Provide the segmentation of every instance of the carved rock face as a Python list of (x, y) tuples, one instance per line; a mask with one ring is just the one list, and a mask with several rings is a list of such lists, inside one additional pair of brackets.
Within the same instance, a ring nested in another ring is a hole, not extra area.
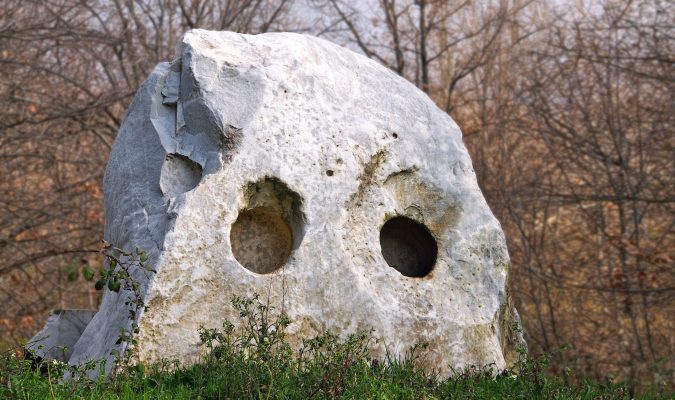
[[(503, 234), (480, 191), (458, 126), (421, 91), (383, 66), (339, 46), (312, 37), (293, 34), (246, 35), (196, 30), (185, 34), (180, 60), (158, 65), (134, 98), (113, 148), (105, 178), (106, 240), (120, 247), (146, 249), (158, 272), (142, 287), (148, 309), (140, 316), (137, 355), (144, 362), (175, 358), (190, 362), (199, 352), (198, 327), (220, 327), (224, 319), (236, 320), (230, 297), (261, 293), (275, 308), (286, 310), (292, 322), (287, 331), (292, 344), (327, 330), (343, 335), (372, 328), (383, 341), (373, 351), (400, 354), (421, 341), (430, 344), (426, 362), (439, 369), (494, 363), (502, 369), (511, 361), (513, 348), (520, 338), (510, 330), (517, 315), (509, 304), (506, 288), (509, 261)], [(75, 346), (70, 363), (109, 356), (121, 327), (128, 325), (124, 293), (106, 292), (101, 308)]]

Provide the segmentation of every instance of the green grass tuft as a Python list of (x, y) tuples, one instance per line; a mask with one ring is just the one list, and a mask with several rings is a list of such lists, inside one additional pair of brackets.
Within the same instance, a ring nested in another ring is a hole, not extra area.
[(6, 352), (0, 359), (0, 399), (224, 399), (533, 399), (655, 399), (674, 398), (663, 388), (636, 396), (631, 394), (627, 385), (586, 381), (576, 385), (565, 384), (562, 379), (546, 375), (548, 358), (522, 359), (518, 366), (519, 375), (504, 371), (495, 371), (489, 368), (470, 368), (443, 379), (418, 367), (425, 346), (414, 347), (403, 359), (374, 360), (370, 357), (368, 349), (374, 339), (368, 331), (353, 335), (342, 341), (330, 332), (305, 341), (301, 349), (295, 354), (285, 340), (284, 329), (291, 322), (283, 315), (269, 321), (269, 308), (254, 297), (250, 299), (234, 298), (233, 303), (242, 318), (239, 331), (230, 321), (224, 324), (222, 330), (200, 328), (200, 338), (207, 354), (199, 365), (183, 366), (176, 362), (164, 362), (148, 366), (138, 365), (125, 368), (109, 378), (101, 376), (93, 380), (86, 376), (101, 366), (94, 363), (74, 368), (55, 361), (31, 362), (13, 352)]

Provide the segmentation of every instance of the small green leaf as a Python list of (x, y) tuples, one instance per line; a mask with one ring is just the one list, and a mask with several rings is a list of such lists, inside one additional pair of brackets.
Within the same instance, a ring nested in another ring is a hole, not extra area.
[(112, 270), (113, 269), (115, 268), (117, 264), (117, 260), (114, 258), (112, 258), (110, 262), (110, 266)]
[(102, 290), (106, 283), (106, 279), (104, 278), (102, 278), (98, 280), (95, 285), (95, 289), (98, 291)]
[(130, 368), (130, 370), (138, 375), (139, 375), (143, 376), (145, 372), (145, 368), (143, 364), (136, 364)]
[(108, 281), (108, 289), (115, 292), (119, 292), (121, 285), (119, 281), (115, 279)]
[(148, 259), (148, 255), (146, 253), (142, 253), (139, 258), (140, 258), (141, 263), (142, 262), (146, 262)]
[(73, 282), (77, 280), (79, 274), (78, 271), (77, 266), (73, 265), (69, 265), (66, 269), (67, 279), (69, 282)]
[(89, 265), (85, 265), (83, 268), (82, 272), (84, 277), (87, 281), (92, 281), (94, 276), (94, 269)]

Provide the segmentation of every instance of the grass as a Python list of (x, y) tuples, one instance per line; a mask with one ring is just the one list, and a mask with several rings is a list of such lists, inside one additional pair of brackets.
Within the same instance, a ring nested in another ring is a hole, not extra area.
[[(75, 368), (53, 361), (31, 362), (13, 352), (5, 353), (0, 359), (0, 399), (47, 399), (51, 398), (110, 399), (419, 399), (659, 399), (675, 397), (661, 388), (637, 396), (631, 395), (627, 385), (587, 381), (573, 385), (565, 384), (563, 379), (546, 375), (548, 358), (523, 359), (519, 362), (517, 375), (507, 371), (495, 371), (490, 368), (470, 368), (445, 379), (418, 367), (420, 358), (424, 356), (424, 346), (417, 346), (400, 359), (375, 360), (369, 357), (369, 345), (375, 339), (367, 332), (352, 335), (343, 341), (328, 332), (306, 341), (298, 352), (293, 352), (285, 340), (284, 330), (290, 321), (282, 315), (271, 321), (269, 309), (255, 297), (248, 299), (234, 298), (233, 303), (242, 318), (240, 330), (227, 321), (220, 330), (200, 328), (200, 338), (206, 354), (199, 365), (183, 366), (176, 362), (165, 362), (147, 366), (137, 365), (120, 369), (110, 379), (101, 375), (93, 380), (86, 376), (101, 367), (93, 363)], [(69, 374), (72, 378), (64, 381), (64, 374)]]

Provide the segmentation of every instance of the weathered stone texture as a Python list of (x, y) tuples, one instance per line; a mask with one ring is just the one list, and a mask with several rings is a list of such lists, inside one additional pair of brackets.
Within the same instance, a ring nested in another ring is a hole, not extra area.
[[(482, 196), (458, 126), (421, 91), (386, 68), (347, 49), (313, 37), (284, 33), (251, 36), (232, 33), (195, 30), (185, 35), (179, 60), (159, 65), (134, 97), (112, 151), (104, 182), (106, 213), (105, 240), (123, 248), (145, 248), (158, 273), (143, 287), (149, 309), (141, 316), (137, 358), (144, 362), (175, 358), (193, 361), (199, 351), (198, 327), (219, 327), (224, 319), (236, 320), (230, 296), (260, 293), (275, 307), (285, 310), (293, 322), (287, 331), (292, 342), (329, 330), (342, 335), (371, 328), (383, 340), (374, 351), (400, 354), (420, 341), (430, 343), (427, 363), (439, 369), (494, 363), (499, 369), (506, 366), (505, 356), (523, 339), (513, 340), (512, 323), (518, 317), (508, 304), (506, 285), (509, 262), (503, 232)], [(121, 328), (128, 325), (125, 295), (107, 291), (100, 309), (75, 346), (71, 363), (108, 356)]]

